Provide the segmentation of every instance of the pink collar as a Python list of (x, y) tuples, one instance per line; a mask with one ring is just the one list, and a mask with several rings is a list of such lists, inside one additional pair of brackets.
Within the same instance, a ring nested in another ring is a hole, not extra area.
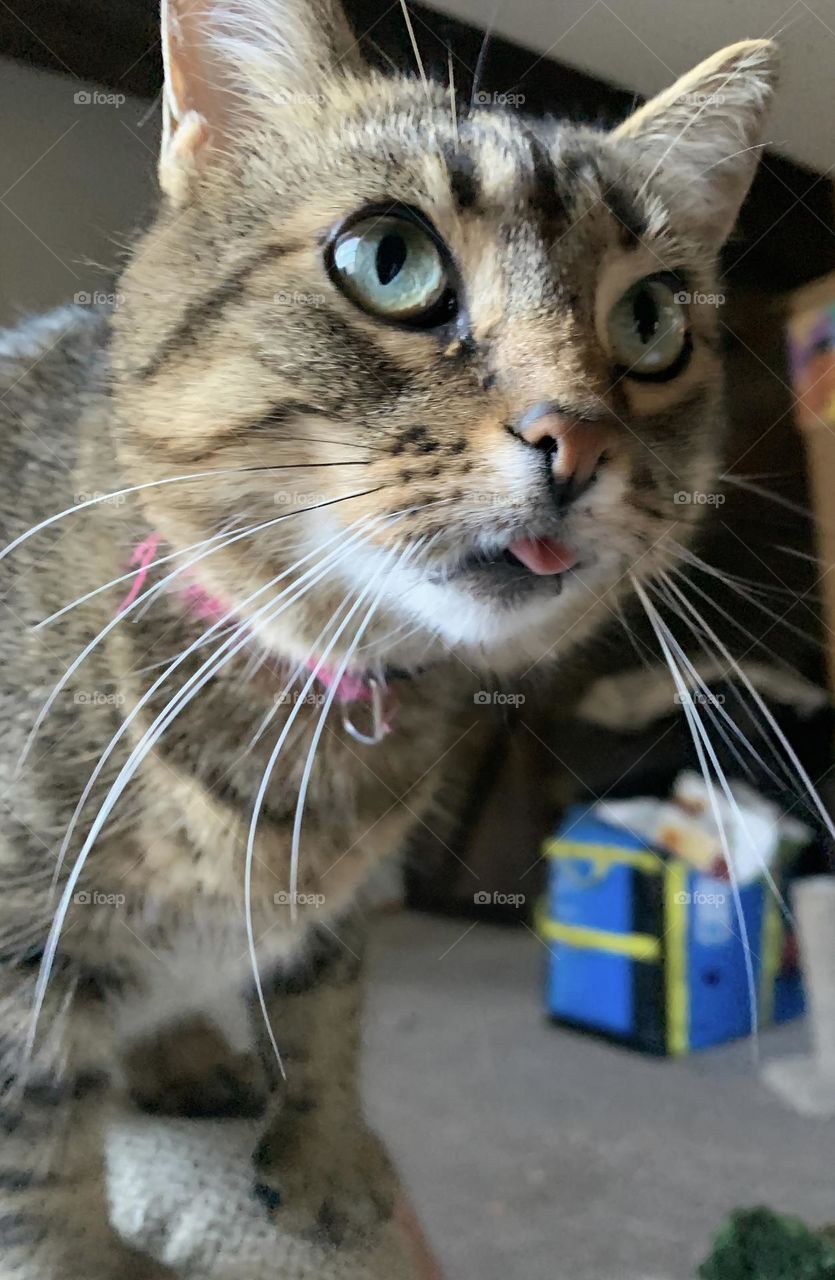
[[(316, 672), (317, 679), (329, 690), (336, 682), (336, 699), (341, 703), (360, 702), (373, 703), (375, 684), (379, 683), (374, 676), (367, 674), (358, 675), (345, 672), (337, 682), (337, 669), (327, 664), (322, 664)], [(317, 667), (317, 659), (310, 657), (304, 664), (307, 670), (312, 671)]]
[[(343, 723), (347, 731), (358, 741), (370, 744), (377, 742), (391, 731), (391, 723), (396, 707), (391, 697), (385, 681), (370, 673), (355, 674), (346, 672), (337, 679), (337, 668), (327, 664), (319, 665), (315, 657), (309, 657), (303, 664), (308, 671), (316, 670), (316, 678), (327, 691), (336, 686), (335, 699), (341, 704), (368, 703), (372, 712), (372, 733), (367, 735), (359, 731), (344, 714)], [(141, 593), (162, 541), (160, 533), (153, 532), (135, 545), (128, 563), (135, 568), (134, 577), (129, 590), (117, 608), (117, 615), (127, 611), (135, 602)], [(219, 597), (212, 594), (196, 581), (183, 583), (179, 592), (191, 616), (206, 621), (217, 621), (229, 612), (229, 606)]]

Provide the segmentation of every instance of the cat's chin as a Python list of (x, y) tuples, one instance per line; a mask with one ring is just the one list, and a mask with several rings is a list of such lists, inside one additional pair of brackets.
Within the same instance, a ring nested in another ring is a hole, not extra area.
[(432, 633), (438, 650), (457, 654), (470, 664), (504, 673), (517, 672), (546, 658), (556, 656), (557, 641), (573, 642), (572, 629), (578, 627), (583, 608), (587, 609), (591, 598), (576, 574), (557, 579), (545, 579), (526, 582), (500, 575), (493, 584), (467, 579), (461, 582), (423, 583), (409, 592), (409, 612)]
[(424, 660), (458, 660), (474, 673), (486, 673), (498, 677), (508, 689), (508, 682), (528, 675), (535, 670), (542, 671), (566, 658), (591, 637), (611, 618), (613, 604), (627, 592), (620, 584), (603, 600), (604, 586), (598, 579), (592, 589), (576, 579), (567, 583), (559, 596), (533, 598), (516, 609), (492, 610), (484, 603), (447, 593), (435, 607), (444, 615), (436, 614), (432, 640), (424, 649)]
[[(461, 572), (440, 579), (407, 565), (393, 571), (380, 604), (380, 620), (368, 629), (366, 652), (392, 665), (409, 669), (458, 657), (473, 670), (488, 670), (504, 676), (519, 674), (543, 661), (554, 661), (583, 641), (609, 614), (615, 594), (614, 585), (623, 580), (625, 566), (623, 553), (597, 551), (584, 557), (566, 573), (540, 576), (512, 563), (481, 561)], [(355, 589), (365, 585), (383, 561), (379, 552), (366, 548), (353, 557), (349, 571), (342, 574)], [(609, 604), (601, 599), (609, 591)]]

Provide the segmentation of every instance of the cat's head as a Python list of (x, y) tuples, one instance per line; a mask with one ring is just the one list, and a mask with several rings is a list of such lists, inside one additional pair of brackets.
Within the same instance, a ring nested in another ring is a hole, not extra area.
[(527, 119), (513, 109), (456, 103), (448, 87), (368, 70), (341, 15), (328, 0), (169, 0), (163, 19), (167, 74), (161, 171), (165, 207), (126, 271), (115, 345), (122, 446), (136, 482), (201, 472), (199, 479), (142, 491), (150, 520), (176, 546), (192, 545), (225, 529), (264, 526), (201, 558), (197, 571), (210, 588), (239, 603), (297, 561), (292, 579), (330, 558), (304, 596), (263, 629), (272, 647), (299, 655), (315, 643), (335, 609), (363, 594), (379, 613), (367, 636), (403, 660), (451, 647), (503, 669), (561, 651), (606, 618), (632, 573), (648, 574), (666, 560), (671, 539), (686, 538), (716, 480), (722, 420), (716, 261), (754, 174), (760, 130), (775, 78), (775, 47), (764, 40), (738, 44), (714, 56), (611, 132)]

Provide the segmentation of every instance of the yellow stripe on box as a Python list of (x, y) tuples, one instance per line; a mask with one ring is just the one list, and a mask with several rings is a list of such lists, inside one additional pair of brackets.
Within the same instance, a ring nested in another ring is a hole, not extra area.
[(558, 839), (552, 839), (545, 842), (543, 852), (545, 856), (556, 859), (579, 859), (607, 865), (620, 865), (631, 866), (652, 874), (661, 874), (666, 870), (667, 861), (659, 855), (651, 852), (606, 845), (591, 844), (580, 841), (570, 841)]
[(689, 1024), (690, 1018), (687, 964), (687, 906), (690, 896), (688, 892), (688, 868), (671, 860), (665, 882), (665, 923), (667, 1042), (668, 1053), (672, 1055), (686, 1055), (689, 1050)]
[(539, 933), (545, 939), (584, 949), (593, 949), (624, 956), (640, 961), (659, 961), (661, 954), (660, 940), (652, 935), (637, 933), (617, 933), (590, 927), (564, 924), (545, 918), (540, 923)]
[(766, 1026), (772, 1023), (774, 1018), (774, 1003), (776, 982), (780, 969), (784, 936), (783, 922), (776, 902), (772, 896), (766, 893), (762, 929), (760, 985), (758, 1007), (758, 1015), (761, 1026)]

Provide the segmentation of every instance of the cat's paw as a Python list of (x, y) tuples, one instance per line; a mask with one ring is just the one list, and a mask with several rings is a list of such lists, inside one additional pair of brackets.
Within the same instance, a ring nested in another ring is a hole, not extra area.
[(172, 1028), (164, 1028), (132, 1046), (125, 1055), (124, 1065), (131, 1098), (140, 1109), (152, 1113), (197, 1118), (263, 1115), (267, 1100), (267, 1081), (259, 1059), (253, 1054), (233, 1051), (222, 1031), (207, 1018), (196, 1015)]
[(349, 1248), (366, 1244), (393, 1215), (397, 1184), (396, 1176), (382, 1144), (362, 1122), (327, 1127), (318, 1116), (297, 1115), (290, 1124), (286, 1112), (259, 1144), (253, 1157), (256, 1168), (254, 1194), (284, 1231), (324, 1244)]

